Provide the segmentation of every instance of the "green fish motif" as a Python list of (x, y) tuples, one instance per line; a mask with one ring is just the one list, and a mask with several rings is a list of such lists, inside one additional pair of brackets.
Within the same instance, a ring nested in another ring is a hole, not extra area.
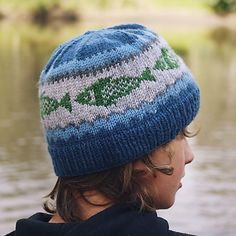
[(155, 78), (151, 73), (150, 69), (146, 68), (143, 72), (140, 77), (128, 77), (124, 76), (116, 79), (112, 79), (111, 77), (104, 78), (99, 80), (89, 87), (87, 88), (79, 94), (77, 95), (76, 100), (79, 103), (85, 105), (85, 104), (90, 105), (103, 106), (107, 107), (113, 104), (116, 104), (119, 98), (129, 95), (132, 91), (139, 87), (142, 81), (155, 81)]
[(166, 48), (162, 48), (161, 51), (161, 55), (160, 59), (158, 59), (155, 65), (155, 68), (162, 71), (166, 70), (175, 69), (179, 67), (179, 62), (177, 56), (168, 49)]
[[(150, 69), (146, 68), (141, 75), (136, 77), (122, 76), (116, 79), (111, 78), (113, 77), (108, 77), (100, 79), (89, 87), (85, 89), (75, 97), (77, 98), (74, 100), (80, 104), (87, 105), (103, 106), (107, 107), (117, 103), (118, 99), (119, 99), (132, 93), (136, 89), (140, 87), (142, 81), (154, 81), (156, 80)], [(70, 112), (72, 112), (72, 108), (71, 99), (69, 93), (66, 93), (64, 97), (59, 101), (57, 99), (42, 95), (40, 98), (40, 113), (43, 118), (48, 115), (55, 111), (60, 107), (64, 107)], [(178, 68), (179, 66), (179, 61), (177, 56), (167, 48), (162, 48), (160, 58), (156, 62), (153, 69), (155, 69), (163, 71)]]
[(40, 99), (40, 111), (41, 115), (43, 118), (48, 115), (49, 115), (54, 111), (56, 111), (59, 107), (63, 107), (67, 109), (70, 112), (72, 112), (72, 108), (71, 101), (69, 94), (70, 93), (66, 93), (64, 97), (59, 101), (58, 100), (54, 98), (50, 98), (49, 96), (41, 96)]

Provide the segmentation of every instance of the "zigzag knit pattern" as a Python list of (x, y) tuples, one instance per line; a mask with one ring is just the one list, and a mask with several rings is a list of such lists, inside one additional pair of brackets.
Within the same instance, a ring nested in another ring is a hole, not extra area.
[(59, 46), (54, 52), (41, 74), (39, 91), (40, 101), (40, 113), (55, 171), (58, 176), (77, 176), (110, 169), (127, 163), (143, 156), (155, 148), (160, 146), (175, 138), (177, 134), (193, 120), (199, 109), (199, 90), (184, 62), (175, 53), (163, 38), (141, 25), (133, 24), (127, 24), (95, 31), (90, 31)]

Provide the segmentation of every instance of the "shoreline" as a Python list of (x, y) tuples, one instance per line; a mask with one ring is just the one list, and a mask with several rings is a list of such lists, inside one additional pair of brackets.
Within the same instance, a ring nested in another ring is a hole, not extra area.
[(236, 14), (231, 14), (225, 17), (217, 15), (210, 11), (205, 10), (181, 9), (161, 9), (154, 11), (155, 10), (145, 11), (125, 11), (121, 14), (120, 12), (109, 12), (107, 11), (102, 13), (88, 13), (80, 18), (84, 22), (92, 22), (107, 23), (109, 18), (109, 22), (113, 23), (122, 22), (134, 22), (146, 24), (151, 25), (155, 25), (157, 24), (169, 28), (177, 26), (181, 28), (194, 28), (194, 30), (199, 29), (219, 27), (223, 27), (235, 30), (236, 20)]
[[(176, 8), (170, 9), (160, 8), (156, 10), (126, 10), (122, 11), (118, 10), (90, 11), (82, 15), (78, 13), (76, 15), (76, 20), (69, 21), (63, 18), (63, 13), (52, 14), (51, 18), (43, 25), (47, 26), (53, 23), (58, 22), (69, 24), (74, 23), (86, 23), (105, 24), (109, 22), (109, 24), (113, 24), (125, 22), (134, 22), (143, 24), (147, 24), (152, 26), (157, 24), (169, 28), (177, 26), (181, 28), (190, 28), (199, 29), (219, 27), (223, 27), (235, 30), (236, 20), (236, 14), (230, 14), (226, 16), (220, 16), (208, 10), (200, 9), (192, 9)], [(0, 23), (5, 22), (11, 22), (13, 23), (18, 22), (22, 23), (26, 22), (29, 24), (30, 16), (26, 14), (17, 13), (13, 15), (15, 16), (3, 17), (0, 21)]]

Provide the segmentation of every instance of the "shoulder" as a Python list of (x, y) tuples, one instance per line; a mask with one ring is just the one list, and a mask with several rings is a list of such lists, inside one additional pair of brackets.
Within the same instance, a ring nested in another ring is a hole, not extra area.
[(136, 209), (124, 208), (120, 213), (122, 214), (117, 214), (117, 209), (123, 209), (121, 207), (117, 208), (114, 208), (108, 211), (111, 213), (109, 216), (109, 221), (108, 219), (102, 222), (104, 223), (103, 234), (97, 234), (103, 236), (105, 231), (107, 233), (105, 235), (120, 236), (126, 235), (133, 236), (141, 236), (145, 235), (150, 236), (190, 236), (189, 234), (181, 233), (170, 230), (168, 222), (163, 218), (159, 217), (156, 212), (144, 211), (137, 211)]
[[(36, 222), (45, 222), (45, 223), (49, 221), (51, 217), (51, 215), (39, 212), (25, 219), (21, 219), (17, 220), (16, 224), (15, 226), (16, 230), (4, 235), (5, 236), (12, 236), (21, 235), (17, 229), (18, 228), (22, 229), (22, 225), (32, 225), (33, 221)], [(28, 228), (27, 230), (30, 236), (34, 234), (30, 234), (30, 232)], [(38, 226), (41, 227), (41, 225)], [(36, 227), (37, 229), (37, 224)]]
[(157, 216), (156, 212), (144, 212), (135, 214), (131, 217), (129, 217), (128, 224), (125, 231), (130, 233), (126, 235), (133, 235), (137, 236), (141, 235), (154, 236), (162, 235), (160, 236), (195, 236), (190, 234), (178, 232), (170, 230), (168, 221), (165, 219), (161, 217)]

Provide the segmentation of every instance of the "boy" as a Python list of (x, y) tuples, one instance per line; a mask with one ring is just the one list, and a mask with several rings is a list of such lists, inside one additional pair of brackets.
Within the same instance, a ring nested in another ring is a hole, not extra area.
[(182, 186), (181, 181), (185, 173), (185, 165), (192, 162), (193, 155), (186, 139), (189, 135), (186, 129), (196, 115), (199, 109), (199, 90), (189, 71), (181, 59), (176, 55), (163, 38), (145, 27), (137, 24), (127, 24), (89, 32), (65, 42), (56, 49), (41, 74), (39, 84), (40, 110), (49, 151), (58, 180), (54, 188), (48, 196), (49, 200), (44, 203), (44, 209), (52, 214), (37, 213), (28, 219), (18, 220), (16, 227), (16, 231), (8, 235), (58, 235), (120, 235), (151, 235), (159, 236), (172, 235), (187, 235), (169, 230), (168, 222), (156, 215), (156, 210), (169, 208), (174, 204), (176, 191)]

